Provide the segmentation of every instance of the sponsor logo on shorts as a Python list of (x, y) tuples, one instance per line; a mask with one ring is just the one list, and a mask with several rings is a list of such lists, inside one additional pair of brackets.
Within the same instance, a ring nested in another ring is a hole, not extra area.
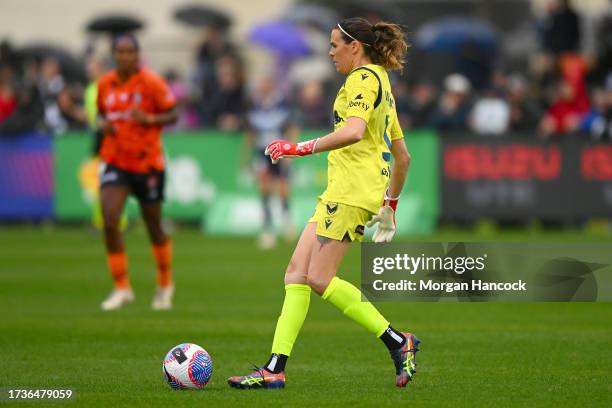
[(338, 206), (338, 204), (336, 203), (327, 203), (326, 206), (327, 214), (331, 216), (332, 216), (336, 213)]
[(147, 184), (149, 191), (148, 193), (149, 199), (153, 199), (157, 198), (158, 194), (157, 189), (158, 184), (158, 180), (156, 176), (152, 175), (150, 176), (149, 176), (147, 180)]
[(329, 219), (325, 219), (325, 228), (328, 229), (331, 225), (333, 221)]
[(157, 178), (156, 176), (150, 175), (147, 180), (147, 184), (149, 189), (152, 189), (156, 187), (158, 183)]
[(365, 226), (363, 225), (358, 225), (355, 230), (355, 233), (363, 236), (364, 234)]

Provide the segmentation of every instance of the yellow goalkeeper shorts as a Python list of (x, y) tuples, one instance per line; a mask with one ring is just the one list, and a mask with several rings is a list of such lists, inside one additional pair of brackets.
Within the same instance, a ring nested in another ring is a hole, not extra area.
[(324, 202), (319, 200), (314, 213), (308, 222), (317, 222), (316, 233), (317, 235), (340, 241), (344, 240), (348, 238), (352, 241), (360, 241), (363, 239), (366, 223), (370, 220), (373, 215), (371, 212), (361, 208), (334, 202)]

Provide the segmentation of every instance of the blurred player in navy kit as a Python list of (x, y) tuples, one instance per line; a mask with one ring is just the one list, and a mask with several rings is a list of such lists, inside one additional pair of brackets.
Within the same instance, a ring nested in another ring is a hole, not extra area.
[(288, 197), (289, 193), (289, 163), (284, 161), (274, 166), (264, 154), (265, 149), (268, 144), (277, 139), (283, 139), (296, 140), (299, 130), (295, 123), (293, 110), (272, 78), (266, 78), (259, 83), (252, 95), (246, 119), (247, 128), (246, 137), (247, 149), (253, 152), (256, 174), (259, 188), (261, 195), (264, 218), (263, 229), (258, 241), (259, 246), (263, 249), (268, 249), (274, 246), (276, 242), (276, 234), (272, 214), (271, 197), (275, 187), (281, 203), (283, 232), (287, 240), (293, 238), (294, 233), (293, 224), (290, 218)]

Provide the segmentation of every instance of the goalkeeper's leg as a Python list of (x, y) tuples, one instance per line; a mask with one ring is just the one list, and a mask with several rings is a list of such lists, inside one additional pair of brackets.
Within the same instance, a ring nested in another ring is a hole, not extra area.
[(264, 366), (254, 368), (256, 369), (247, 375), (230, 377), (227, 382), (231, 387), (243, 389), (262, 388), (283, 388), (285, 383), (284, 369), (294, 344), (308, 312), (311, 290), (306, 281), (306, 274), (310, 260), (310, 255), (316, 242), (315, 230), (317, 225), (311, 222), (305, 228), (300, 238), (286, 271), (285, 278), (285, 298), (275, 331), (270, 358)]
[(341, 241), (320, 237), (319, 243), (313, 249), (310, 259), (307, 280), (309, 286), (325, 300), (331, 303), (339, 309), (348, 317), (382, 340), (388, 349), (395, 366), (396, 374), (395, 382), (398, 387), (404, 387), (411, 379), (416, 370), (415, 354), (418, 349), (419, 341), (413, 334), (396, 331), (376, 308), (369, 301), (365, 300), (360, 290), (350, 283), (335, 276), (342, 260), (350, 245), (350, 241), (346, 240)]

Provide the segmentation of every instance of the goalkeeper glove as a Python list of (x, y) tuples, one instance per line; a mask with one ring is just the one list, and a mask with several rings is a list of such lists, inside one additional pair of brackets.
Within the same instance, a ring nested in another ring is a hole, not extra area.
[(315, 147), (319, 139), (319, 138), (299, 143), (293, 143), (281, 139), (272, 141), (266, 148), (264, 154), (269, 156), (273, 164), (276, 164), (282, 158), (290, 158), (309, 155), (314, 153)]
[(377, 215), (376, 215), (367, 223), (367, 227), (371, 227), (378, 223), (378, 227), (373, 237), (374, 242), (378, 243), (391, 241), (395, 233), (396, 228), (395, 215), (397, 204), (399, 200), (399, 196), (395, 198), (389, 198), (385, 192), (384, 201)]

